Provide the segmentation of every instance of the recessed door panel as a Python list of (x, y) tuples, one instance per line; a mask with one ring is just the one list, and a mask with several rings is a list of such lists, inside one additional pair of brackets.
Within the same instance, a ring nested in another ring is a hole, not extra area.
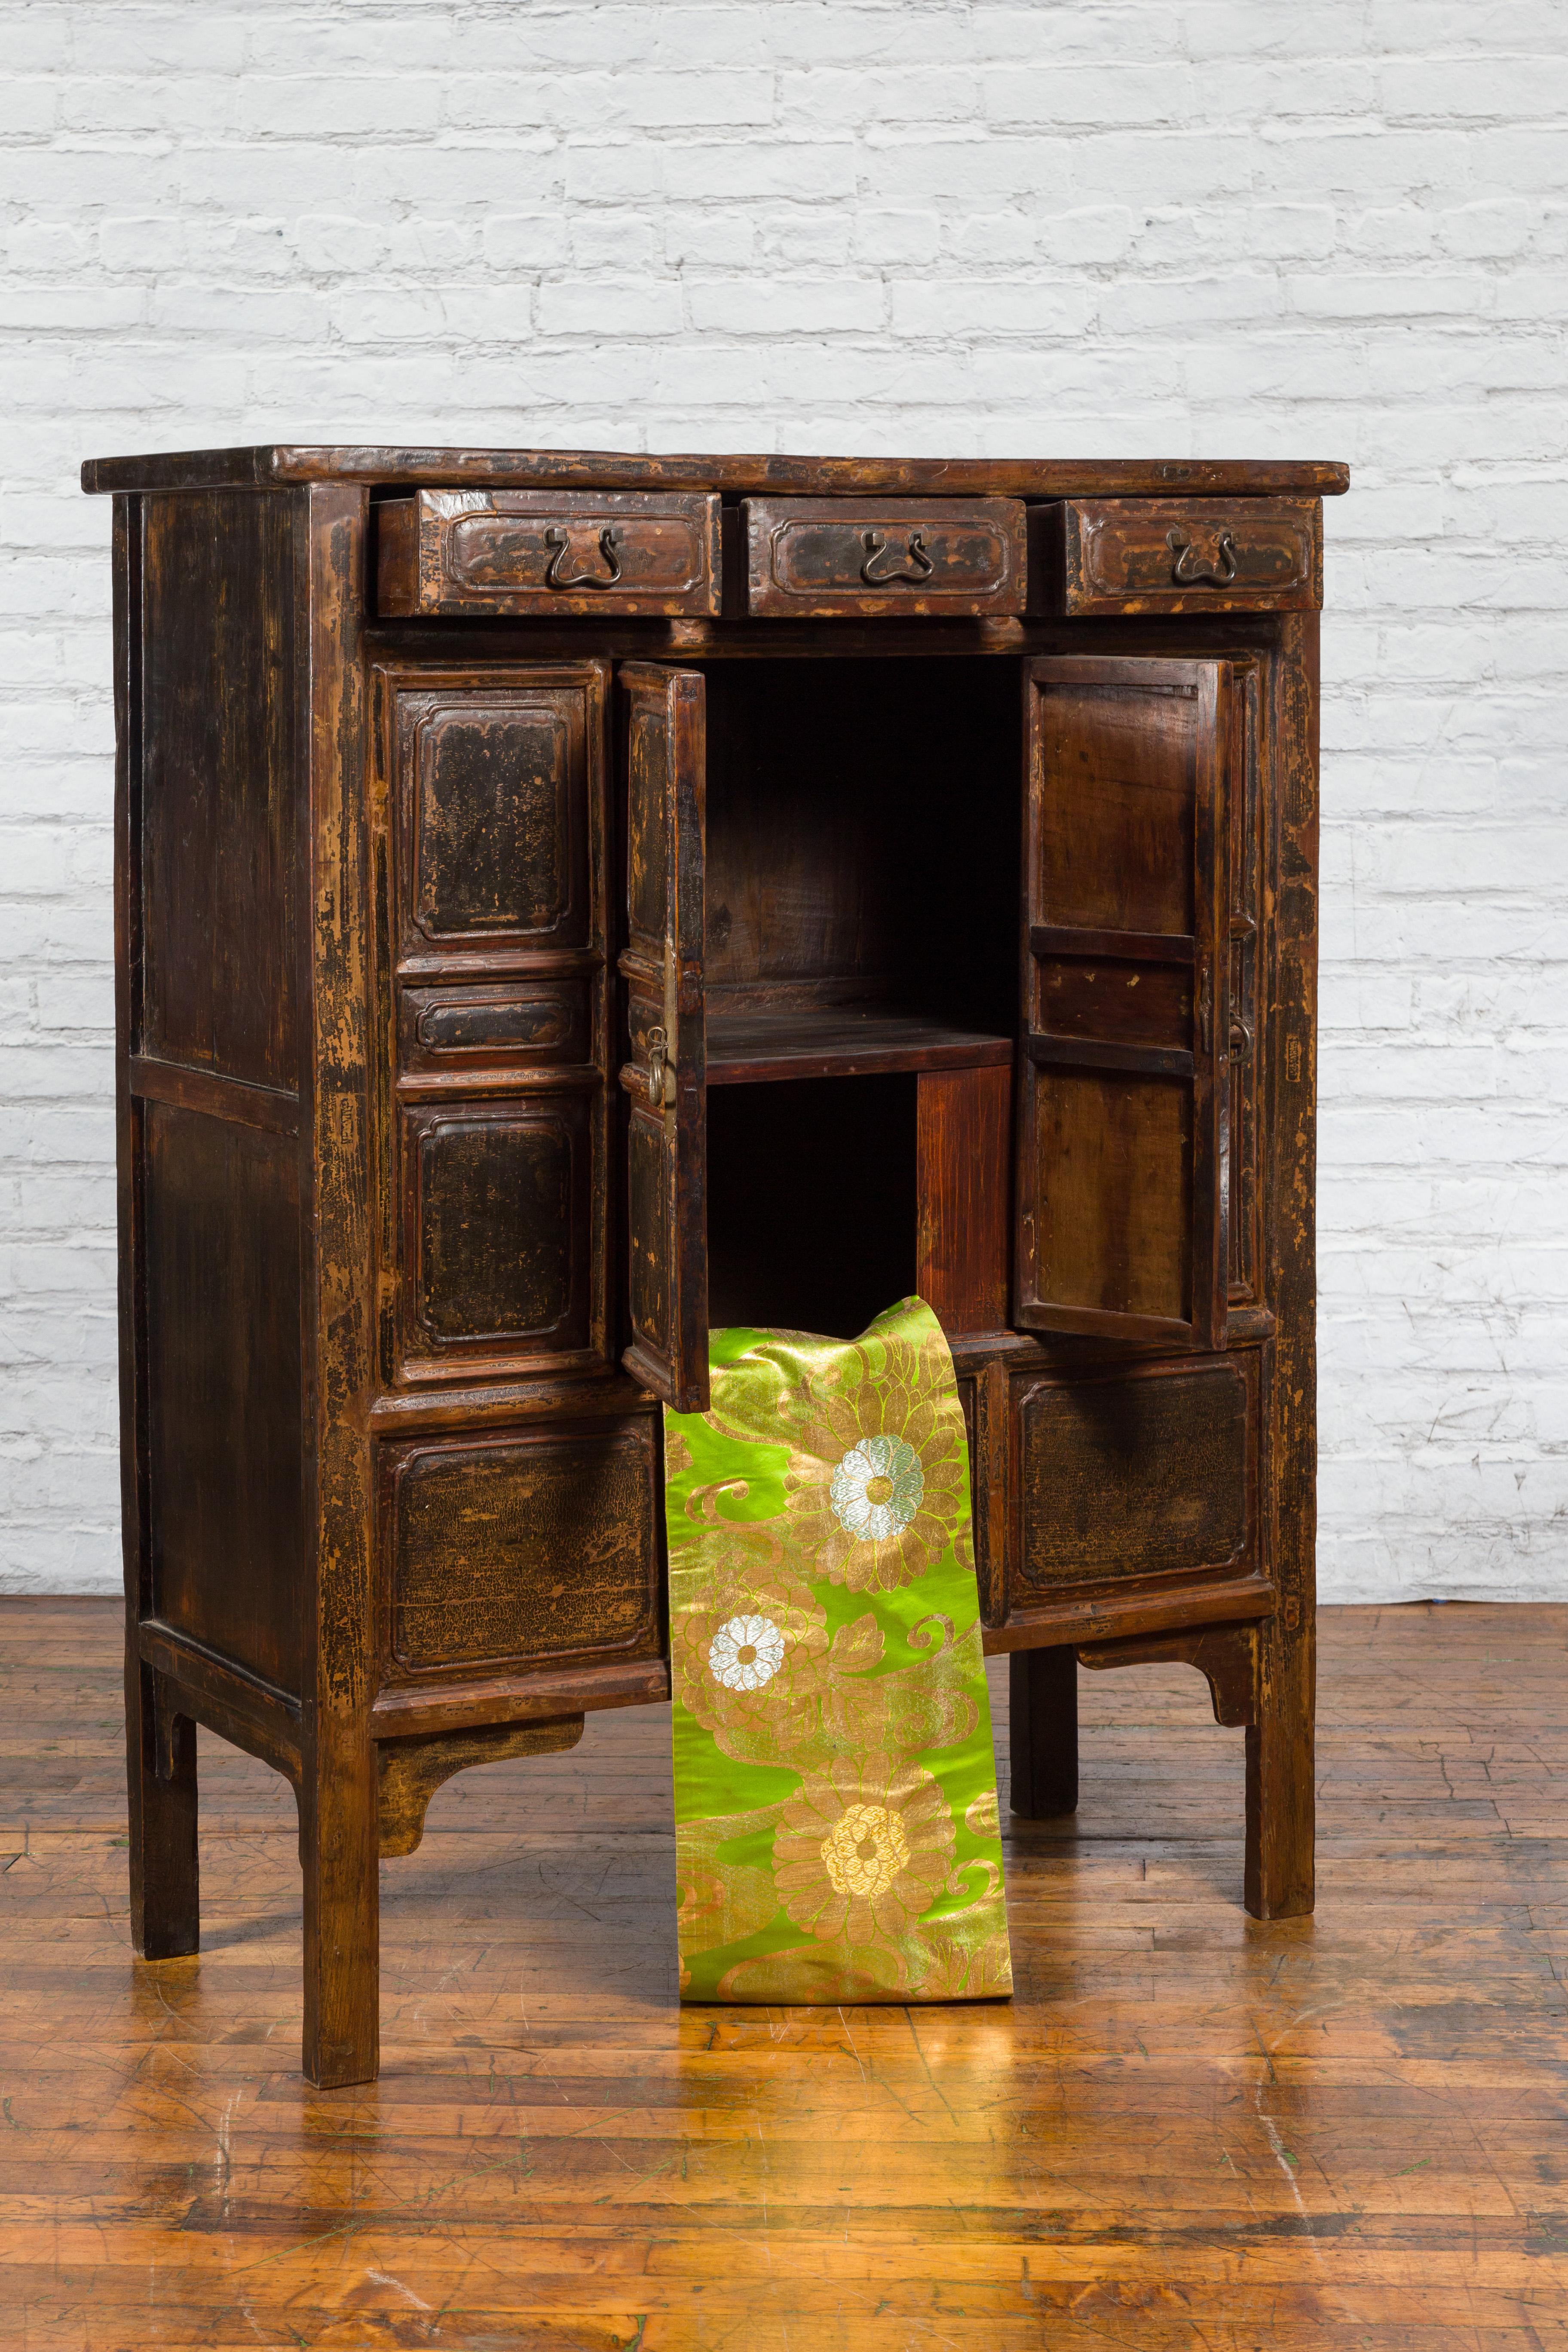
[(590, 944), (588, 788), (584, 698), (581, 687), (561, 686), (401, 697), (406, 921), (410, 945), (427, 950), (494, 942), (542, 950), (576, 950)]
[(590, 1106), (586, 1096), (562, 1095), (530, 1102), (514, 1098), (405, 1111), (413, 1230), (415, 1345), (442, 1349), (484, 1342), (553, 1355), (588, 1345), (587, 1240), (592, 1195)]

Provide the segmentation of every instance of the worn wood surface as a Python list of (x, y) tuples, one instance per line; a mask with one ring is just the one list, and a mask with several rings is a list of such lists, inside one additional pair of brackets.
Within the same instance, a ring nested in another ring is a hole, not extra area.
[(1016, 615), (1024, 611), (1026, 590), (1026, 508), (1017, 500), (910, 500), (798, 498), (744, 499), (740, 509), (746, 545), (746, 604), (749, 613), (777, 617), (898, 616), (905, 613)]
[(1018, 1129), (1016, 1319), (1023, 1327), (1214, 1348), (1225, 1345), (1227, 1261), (1220, 1160), (1228, 1094), (1229, 942), (1227, 774), (1234, 679), (1229, 663), (1111, 659), (1102, 656), (1037, 658), (1025, 666), (1028, 733), (1021, 997), (1026, 1051)]
[(1078, 614), (1141, 612), (1181, 614), (1207, 610), (1310, 610), (1322, 604), (1321, 514), (1315, 498), (1268, 500), (1241, 498), (1224, 500), (1071, 500), (1037, 511), (1030, 558), (1030, 598), (1039, 608)]
[(83, 463), (81, 486), (89, 492), (341, 480), (414, 486), (628, 488), (853, 494), (1096, 496), (1340, 494), (1349, 487), (1349, 467), (1339, 461), (1204, 460), (897, 459), (761, 455), (716, 457), (529, 449), (417, 448), (378, 446), (264, 445), (224, 449), (110, 457)]
[(705, 1410), (708, 1402), (706, 1217), (705, 908), (706, 697), (700, 673), (629, 664), (621, 670), (626, 740), (626, 943), (619, 959), (629, 1053), (618, 1074), (626, 1102), (629, 1346), (622, 1360), (633, 1377), (679, 1411)]
[[(38, 2352), (395, 2346), (570, 2352), (747, 2346), (749, 2352), (890, 2352), (983, 2343), (1003, 2352), (1551, 2352), (1568, 2344), (1568, 2168), (1562, 2094), (1568, 2043), (1568, 1609), (1453, 1607), (1326, 1612), (1322, 1629), (1322, 1884), (1316, 1919), (1250, 1923), (1239, 1909), (1241, 1733), (1215, 1729), (1199, 1674), (1157, 1667), (1081, 1676), (1083, 1792), (1075, 1822), (1004, 1823), (1018, 1994), (1012, 2004), (865, 2013), (677, 2009), (666, 1717), (651, 1708), (595, 1718), (575, 1751), (465, 1772), (437, 1792), (419, 1853), (384, 1866), (384, 2073), (374, 2089), (314, 2093), (298, 2080), (300, 1897), (292, 1799), (267, 1769), (202, 1736), (205, 1950), (199, 1958), (134, 1963), (127, 1922), (116, 1612), (108, 1603), (0, 1603), (5, 2043), (0, 2105), (0, 2339)], [(1005, 1759), (1005, 1669), (992, 1669)]]
[(419, 490), (411, 499), (388, 500), (379, 509), (377, 604), (382, 614), (435, 615), (617, 613), (647, 615), (710, 615), (720, 611), (720, 499), (716, 498), (609, 492), (595, 498), (528, 490), (487, 492)]

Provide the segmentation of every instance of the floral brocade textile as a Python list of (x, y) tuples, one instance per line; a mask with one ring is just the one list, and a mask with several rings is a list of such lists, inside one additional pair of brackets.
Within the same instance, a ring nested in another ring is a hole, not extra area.
[(947, 1343), (931, 1308), (913, 1297), (882, 1314), (855, 1343), (738, 1328), (710, 1335), (711, 1410), (665, 1415), (681, 1992), (684, 2000), (802, 2003), (930, 2001), (1007, 1995), (1012, 1990), (992, 1735), (973, 1560), (966, 1433)]

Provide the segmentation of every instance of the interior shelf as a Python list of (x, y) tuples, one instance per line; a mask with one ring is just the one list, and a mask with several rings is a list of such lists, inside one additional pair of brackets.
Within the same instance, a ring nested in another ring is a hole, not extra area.
[(728, 1011), (710, 1007), (707, 1022), (707, 1075), (710, 1087), (829, 1076), (849, 1076), (1011, 1064), (1015, 1049), (1011, 1039), (874, 1005), (795, 1006)]

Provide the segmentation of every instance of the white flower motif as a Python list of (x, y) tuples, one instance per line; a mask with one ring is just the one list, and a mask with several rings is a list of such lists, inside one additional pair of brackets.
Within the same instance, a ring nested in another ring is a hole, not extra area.
[(845, 1454), (833, 1474), (829, 1503), (843, 1530), (857, 1539), (884, 1542), (902, 1532), (919, 1511), (924, 1493), (924, 1476), (920, 1458), (911, 1446), (899, 1437), (883, 1434), (863, 1438)]
[(750, 1691), (763, 1687), (777, 1674), (784, 1659), (784, 1637), (776, 1625), (764, 1615), (748, 1614), (732, 1617), (719, 1628), (708, 1649), (708, 1664), (714, 1679), (727, 1688)]

